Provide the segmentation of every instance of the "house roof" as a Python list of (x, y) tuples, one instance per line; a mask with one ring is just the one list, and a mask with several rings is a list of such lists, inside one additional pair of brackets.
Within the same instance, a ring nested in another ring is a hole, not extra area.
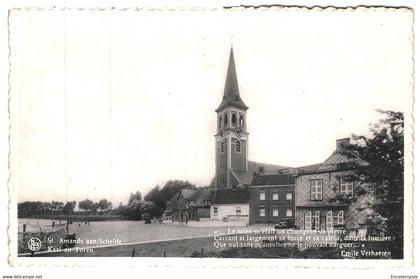
[(227, 75), (226, 77), (224, 93), (222, 101), (216, 111), (217, 112), (221, 111), (221, 110), (230, 105), (247, 110), (248, 108), (240, 97), (237, 77), (234, 57), (233, 48), (231, 48), (228, 67)]
[[(261, 163), (253, 161), (248, 161), (248, 171), (242, 171), (232, 170), (238, 178), (241, 181), (238, 181), (239, 185), (251, 185), (254, 177), (255, 172), (261, 172), (261, 168), (263, 168), (263, 172), (268, 174), (269, 173), (275, 174), (279, 173), (279, 170), (286, 169), (291, 169), (289, 168), (284, 166), (271, 164)], [(215, 188), (216, 186), (216, 180), (214, 176), (209, 187), (211, 188)], [(233, 179), (237, 179), (234, 176)]]
[(287, 168), (287, 167), (279, 165), (261, 163), (252, 161), (248, 161), (248, 172), (234, 171), (240, 180), (240, 184), (245, 185), (251, 185), (254, 177), (254, 174), (257, 172), (261, 173), (261, 169), (262, 167), (263, 173), (271, 173), (276, 172), (278, 174), (279, 170)]
[(212, 200), (214, 194), (214, 190), (208, 189), (197, 189), (196, 191), (191, 198), (193, 200)]
[(354, 168), (353, 164), (365, 164), (362, 160), (353, 153), (349, 151), (336, 150), (322, 163), (297, 168), (297, 172), (299, 175), (323, 172), (338, 171), (346, 170)]
[(297, 168), (298, 171), (313, 171), (318, 170), (321, 165), (323, 165), (323, 163), (317, 163), (319, 164), (315, 164), (303, 166)]
[(241, 204), (248, 203), (249, 201), (249, 193), (247, 188), (240, 187), (242, 188), (230, 189), (221, 189), (216, 191), (215, 196), (213, 202), (213, 204)]
[(276, 174), (274, 175), (260, 175), (254, 176), (254, 178), (251, 185), (255, 186), (270, 185), (294, 185), (295, 183), (295, 176), (288, 174)]
[(324, 164), (335, 164), (342, 163), (351, 162), (355, 161), (360, 160), (355, 154), (349, 151), (337, 151), (337, 150), (333, 152), (331, 156), (324, 161)]

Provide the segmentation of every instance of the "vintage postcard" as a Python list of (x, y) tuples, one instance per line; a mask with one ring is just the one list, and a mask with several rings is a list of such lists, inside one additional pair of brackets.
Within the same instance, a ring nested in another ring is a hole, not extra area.
[(81, 9), (49, 8), (13, 9), (9, 12), (10, 84), (10, 104), (9, 261), (11, 265), (49, 265), (154, 264), (202, 264), (211, 258), (210, 265), (236, 265), (257, 266), (261, 264), (288, 267), (409, 267), (413, 261), (412, 198), (413, 184), (413, 11), (407, 8), (359, 8), (238, 7), (219, 9)]

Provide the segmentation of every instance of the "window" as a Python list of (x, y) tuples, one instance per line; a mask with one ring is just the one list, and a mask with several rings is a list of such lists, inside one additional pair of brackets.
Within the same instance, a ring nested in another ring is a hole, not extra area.
[(223, 125), (223, 122), (222, 117), (219, 117), (219, 129), (221, 129)]
[(292, 217), (293, 216), (293, 212), (292, 209), (288, 208), (287, 210), (286, 208), (286, 217)]
[(272, 211), (272, 216), (274, 217), (278, 217), (279, 213), (279, 212), (278, 208), (273, 208)]
[(203, 202), (204, 206), (206, 206), (210, 205), (210, 200), (204, 200)]
[(304, 216), (305, 226), (304, 224), (305, 230), (311, 230), (312, 228), (312, 220), (311, 211), (307, 211)]
[(344, 224), (344, 211), (340, 211), (335, 215), (333, 217), (333, 224), (335, 225), (339, 225)]
[(292, 193), (286, 193), (286, 200), (292, 200), (293, 196)]
[(236, 152), (241, 152), (241, 144), (239, 140), (237, 140), (235, 144), (235, 148)]
[(261, 200), (265, 200), (265, 192), (263, 191), (262, 190), (259, 194), (260, 201)]
[(328, 211), (330, 212), (327, 212), (326, 217), (326, 229), (329, 230), (333, 229), (333, 216), (332, 211)]
[(225, 127), (228, 123), (228, 117), (226, 113), (224, 115), (224, 121)]
[(221, 141), (220, 148), (220, 152), (223, 153), (224, 153), (225, 146), (224, 145), (224, 141)]
[(272, 200), (278, 200), (279, 198), (279, 194), (276, 192), (274, 192), (272, 198)]
[(213, 207), (213, 214), (214, 216), (218, 216), (218, 207)]
[(349, 179), (341, 178), (340, 179), (340, 193), (349, 197), (349, 198), (353, 198), (353, 181), (347, 180)]
[(239, 120), (239, 124), (242, 128), (244, 125), (244, 117), (241, 115), (240, 115)]
[(232, 116), (231, 121), (232, 119), (232, 125), (235, 126), (237, 125), (237, 117), (235, 113), (233, 113)]
[(241, 207), (236, 207), (236, 215), (241, 215)]
[(344, 211), (339, 211), (337, 215), (337, 224), (344, 224)]
[(260, 217), (264, 217), (265, 215), (265, 208), (260, 208), (259, 211), (259, 215)]
[(320, 228), (320, 211), (316, 211), (314, 215), (313, 213), (313, 227), (311, 227), (315, 230), (319, 230)]
[(310, 189), (310, 199), (313, 200), (322, 200), (322, 193), (323, 181), (321, 180), (311, 180)]

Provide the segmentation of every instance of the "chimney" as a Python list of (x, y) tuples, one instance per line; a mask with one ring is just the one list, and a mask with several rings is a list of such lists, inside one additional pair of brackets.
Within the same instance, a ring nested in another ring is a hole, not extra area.
[(343, 138), (341, 139), (337, 139), (336, 142), (336, 151), (340, 151), (339, 152), (344, 150), (346, 146), (348, 146), (350, 143), (350, 138)]

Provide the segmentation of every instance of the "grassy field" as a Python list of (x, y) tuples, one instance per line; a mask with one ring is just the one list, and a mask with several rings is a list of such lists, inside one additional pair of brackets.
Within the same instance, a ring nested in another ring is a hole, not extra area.
[(73, 223), (70, 227), (69, 233), (76, 233), (76, 237), (82, 239), (83, 243), (77, 245), (81, 247), (90, 247), (93, 245), (88, 243), (89, 240), (95, 240), (104, 239), (113, 240), (111, 239), (121, 240), (122, 244), (143, 242), (152, 241), (160, 241), (171, 240), (180, 238), (210, 236), (214, 234), (214, 231), (222, 232), (227, 231), (227, 228), (215, 228), (209, 227), (199, 228), (180, 225), (158, 224), (146, 224), (142, 221), (115, 221), (111, 222), (91, 222), (89, 226), (82, 223)]
[(208, 257), (231, 258), (291, 258), (302, 259), (306, 258), (315, 259), (342, 259), (338, 250), (329, 248), (308, 249), (301, 251), (295, 248), (232, 248), (226, 249), (213, 247), (213, 237), (196, 238), (170, 241), (164, 241), (133, 245), (129, 245), (101, 248), (94, 249), (92, 252), (75, 252), (67, 253), (63, 252), (59, 253), (44, 254), (43, 257), (133, 257)]
[(190, 257), (195, 252), (201, 252), (202, 247), (204, 253), (222, 251), (219, 249), (213, 248), (213, 237), (201, 237), (203, 238), (198, 238), (169, 241), (164, 241), (133, 245), (128, 245), (111, 247), (101, 248), (95, 248), (93, 252), (82, 252), (84, 251), (67, 253), (63, 252), (59, 253), (42, 254), (43, 257), (89, 257), (132, 257), (133, 253), (135, 257)]

